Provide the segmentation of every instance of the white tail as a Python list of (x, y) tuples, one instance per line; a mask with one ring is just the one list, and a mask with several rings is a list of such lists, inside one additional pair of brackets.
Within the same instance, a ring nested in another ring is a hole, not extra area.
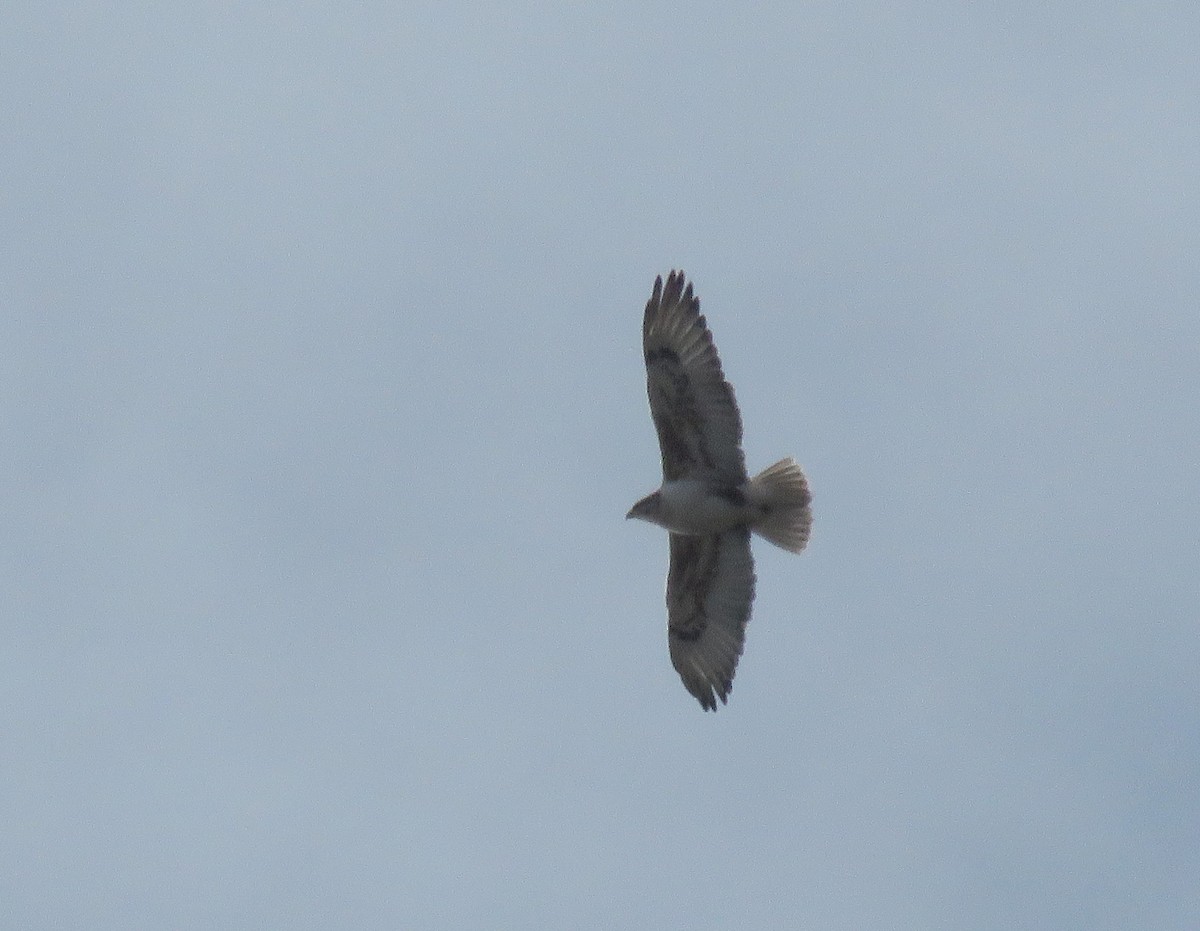
[(805, 476), (794, 460), (788, 457), (770, 466), (751, 479), (747, 487), (749, 501), (759, 513), (751, 527), (753, 531), (777, 546), (794, 553), (800, 553), (808, 541), (812, 523), (811, 496)]

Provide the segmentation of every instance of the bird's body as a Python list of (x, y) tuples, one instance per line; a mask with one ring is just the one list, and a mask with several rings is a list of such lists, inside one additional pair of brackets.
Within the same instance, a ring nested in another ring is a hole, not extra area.
[(743, 485), (735, 487), (716, 485), (693, 477), (664, 482), (658, 492), (658, 506), (651, 521), (674, 533), (701, 536), (720, 533), (745, 524), (750, 516)]
[(697, 301), (682, 273), (671, 272), (665, 285), (658, 278), (644, 315), (643, 340), (650, 405), (662, 452), (663, 480), (661, 488), (637, 502), (627, 515), (655, 523), (670, 531), (670, 561), (667, 583), (668, 629), (671, 658), (686, 687), (706, 710), (715, 710), (717, 697), (726, 702), (743, 642), (754, 594), (755, 579), (749, 542), (752, 531), (796, 554), (807, 544), (811, 524), (810, 495), (804, 474), (792, 459), (783, 459), (749, 479), (743, 461), (740, 414)]

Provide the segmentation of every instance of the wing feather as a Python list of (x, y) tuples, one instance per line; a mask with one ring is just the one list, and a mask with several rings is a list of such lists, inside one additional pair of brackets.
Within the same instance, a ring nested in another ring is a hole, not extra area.
[(725, 379), (719, 357), (694, 293), (683, 272), (670, 272), (665, 287), (660, 276), (644, 311), (643, 338), (650, 407), (660, 443), (664, 478), (669, 481), (685, 477), (704, 477), (732, 485), (742, 484), (747, 478), (741, 446), (742, 423), (732, 388)]
[(716, 710), (717, 698), (726, 703), (744, 643), (745, 628), (749, 619), (756, 585), (748, 530), (740, 528), (719, 535), (699, 536), (670, 535), (670, 564), (667, 583), (668, 636), (671, 659), (685, 686), (706, 710)]

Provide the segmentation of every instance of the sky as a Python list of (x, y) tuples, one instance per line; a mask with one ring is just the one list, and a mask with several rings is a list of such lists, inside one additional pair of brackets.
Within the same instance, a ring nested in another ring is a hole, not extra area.
[[(1200, 429), (1200, 10), (1192, 3), (404, 3), (114, 4), (16, 2), (0, 36), (0, 489), (0, 926), (25, 929), (447, 928), (1190, 929), (1200, 926)], [(685, 692), (666, 655), (663, 531), (623, 515), (661, 480), (640, 352), (640, 317), (655, 277), (677, 267), (693, 278), (743, 414), (748, 468), (795, 455), (814, 490), (814, 535), (799, 558), (756, 542), (758, 596), (729, 705), (709, 715)]]

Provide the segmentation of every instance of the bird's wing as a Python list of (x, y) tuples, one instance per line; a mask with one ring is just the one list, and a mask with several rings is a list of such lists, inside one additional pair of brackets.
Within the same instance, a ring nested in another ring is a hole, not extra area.
[(714, 479), (730, 485), (739, 485), (747, 479), (741, 445), (742, 423), (732, 389), (724, 377), (721, 364), (704, 317), (699, 312), (699, 303), (683, 273), (672, 271), (664, 287), (661, 277), (657, 278), (644, 314), (643, 339), (651, 413), (660, 441), (664, 478), (668, 481), (690, 476)]
[(755, 586), (755, 578), (748, 529), (738, 528), (718, 535), (706, 536), (670, 535), (670, 563), (667, 582), (668, 632), (670, 657), (685, 686), (706, 710), (716, 710), (716, 698), (726, 702), (743, 647), (745, 628), (750, 616)]

